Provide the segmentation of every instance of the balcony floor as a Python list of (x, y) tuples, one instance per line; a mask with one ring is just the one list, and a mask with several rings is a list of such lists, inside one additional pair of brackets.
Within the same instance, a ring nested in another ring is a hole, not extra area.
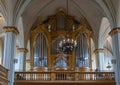
[(89, 85), (87, 84), (92, 85), (116, 85), (115, 82), (116, 81), (109, 81), (111, 80), (106, 81), (102, 80), (104, 81), (91, 81), (93, 80), (89, 81), (91, 80), (86, 81), (88, 80), (84, 81), (61, 81), (63, 80), (59, 81), (33, 81), (29, 80), (31, 81), (19, 80), (21, 81), (17, 80), (19, 81), (16, 80), (14, 85)]

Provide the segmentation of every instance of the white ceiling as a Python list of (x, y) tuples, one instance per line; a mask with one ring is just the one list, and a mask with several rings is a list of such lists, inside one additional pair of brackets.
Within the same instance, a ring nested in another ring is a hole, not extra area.
[[(28, 29), (25, 29), (25, 33), (28, 33), (35, 21), (40, 17), (42, 17), (44, 21), (44, 19), (48, 18), (46, 17), (54, 14), (56, 13), (56, 12), (59, 8), (63, 8), (66, 12), (67, 7), (66, 0), (32, 0), (29, 4), (24, 11), (22, 15), (24, 25), (25, 26), (23, 27)], [(101, 20), (103, 16), (106, 16), (101, 7), (93, 0), (69, 0), (68, 3), (68, 7), (69, 5), (68, 11), (69, 15), (76, 16), (74, 17), (78, 20), (80, 20), (80, 17), (83, 16), (86, 18), (93, 30), (95, 35), (98, 35), (95, 37), (98, 37), (99, 31)]]
[[(13, 24), (17, 24), (19, 17), (22, 17), (23, 23), (23, 29), (25, 38), (25, 41), (28, 40), (29, 36), (29, 33), (31, 28), (38, 18), (41, 17), (42, 17), (44, 21), (47, 17), (48, 16), (55, 14), (59, 9), (59, 8), (63, 8), (66, 12), (67, 7), (66, 0), (0, 0), (0, 6), (4, 7), (3, 11), (5, 9), (11, 13), (12, 10), (8, 10), (11, 9), (13, 9)], [(118, 7), (118, 1), (120, 0), (68, 0), (68, 11), (69, 15), (75, 16), (76, 20), (80, 20), (80, 17), (83, 16), (86, 18), (94, 33), (96, 41), (96, 43), (99, 35), (99, 33), (102, 17), (107, 17), (110, 21), (110, 23), (114, 23), (114, 17), (116, 16), (116, 12)], [(0, 12), (2, 12), (1, 10)], [(6, 14), (7, 16), (7, 13)]]

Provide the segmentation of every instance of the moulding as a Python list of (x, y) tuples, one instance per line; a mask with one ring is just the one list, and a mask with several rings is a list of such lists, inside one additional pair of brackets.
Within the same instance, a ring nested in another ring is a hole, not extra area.
[(14, 32), (16, 35), (20, 33), (19, 32), (17, 28), (13, 26), (5, 26), (4, 28), (3, 26), (3, 31), (6, 32)]
[(112, 36), (117, 33), (120, 33), (120, 27), (115, 27), (117, 28), (112, 29), (109, 34), (111, 36)]

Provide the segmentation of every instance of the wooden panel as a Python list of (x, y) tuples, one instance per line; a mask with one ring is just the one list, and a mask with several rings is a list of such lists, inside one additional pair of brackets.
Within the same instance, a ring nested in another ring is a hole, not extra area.
[(88, 81), (74, 82), (73, 81), (69, 82), (62, 82), (64, 81), (58, 82), (51, 82), (47, 81), (49, 82), (44, 82), (40, 83), (38, 80), (38, 82), (34, 82), (30, 81), (32, 82), (15, 82), (15, 84), (13, 85), (116, 85), (115, 82), (110, 81), (104, 82), (105, 81), (101, 82), (102, 81), (98, 82), (100, 81), (94, 82)]
[(80, 72), (66, 71), (56, 71), (52, 72), (15, 72), (15, 80), (36, 80), (34, 81), (39, 80), (39, 77), (46, 81), (46, 79), (49, 80), (56, 80), (57, 78), (58, 73), (60, 75), (58, 77), (62, 80), (67, 80), (68, 78), (72, 78), (74, 80), (95, 80), (93, 81), (98, 80), (114, 80), (114, 72)]
[(8, 83), (8, 69), (7, 69), (4, 67), (0, 65), (0, 85), (7, 85)]

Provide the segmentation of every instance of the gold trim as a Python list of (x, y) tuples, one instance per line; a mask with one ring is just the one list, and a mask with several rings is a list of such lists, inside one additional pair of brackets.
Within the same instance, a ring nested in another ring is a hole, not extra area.
[[(78, 35), (79, 37), (82, 32), (85, 34), (85, 35), (87, 39), (88, 47), (89, 45), (89, 49), (90, 63), (91, 61), (91, 43), (90, 43), (91, 41), (90, 40), (93, 34), (93, 31), (88, 28), (85, 22), (86, 22), (85, 18), (84, 17), (80, 19), (81, 21), (80, 20), (81, 25), (78, 26), (78, 28), (72, 31), (70, 31), (69, 34), (67, 34), (68, 32), (67, 30), (54, 30), (50, 32), (48, 30), (44, 25), (43, 23), (42, 25), (42, 20), (43, 22), (42, 18), (39, 18), (39, 23), (37, 27), (35, 29), (31, 30), (31, 48), (30, 46), (31, 50), (31, 58), (30, 62), (31, 66), (31, 69), (34, 69), (34, 46), (36, 42), (36, 39), (39, 33), (42, 32), (43, 32), (43, 33), (45, 36), (47, 41), (48, 49), (48, 69), (52, 69), (54, 67), (54, 63), (55, 59), (59, 56), (66, 56), (63, 54), (55, 55), (51, 54), (51, 47), (53, 43), (59, 36), (62, 36), (67, 37), (65, 36), (69, 35), (71, 38), (76, 39), (77, 39)], [(72, 26), (74, 23), (74, 17), (72, 16), (67, 16), (66, 18), (66, 14), (62, 11), (58, 12), (56, 15), (50, 16), (48, 18), (48, 24), (56, 27), (57, 25), (56, 19), (57, 17), (55, 16), (59, 15), (58, 16), (60, 15), (67, 19), (68, 20), (66, 24), (70, 23)], [(75, 52), (74, 52), (70, 55), (67, 58), (69, 64), (69, 68), (74, 69), (76, 60), (75, 57)], [(92, 68), (91, 64), (90, 67), (91, 68)], [(66, 27), (65, 29), (67, 29)]]
[(117, 28), (112, 29), (109, 34), (111, 36), (112, 36), (117, 33), (120, 33), (120, 27), (115, 27)]
[(18, 50), (17, 48), (18, 52), (23, 52), (27, 53), (29, 51), (25, 48), (18, 48)]
[(17, 28), (15, 27), (9, 26), (5, 26), (4, 28), (3, 26), (3, 31), (6, 32), (13, 32), (17, 34), (15, 35), (19, 34), (19, 32)]
[(105, 49), (101, 48), (97, 49), (96, 50), (95, 48), (94, 53), (105, 52)]

